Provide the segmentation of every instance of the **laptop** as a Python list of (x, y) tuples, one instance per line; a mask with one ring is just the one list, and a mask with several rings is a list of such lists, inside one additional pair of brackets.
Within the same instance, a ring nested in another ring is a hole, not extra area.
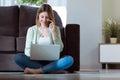
[(33, 60), (48, 60), (49, 61), (54, 60), (58, 60), (60, 56), (60, 45), (52, 45), (54, 44), (50, 45), (42, 45), (36, 44), (32, 44), (31, 47), (30, 59)]

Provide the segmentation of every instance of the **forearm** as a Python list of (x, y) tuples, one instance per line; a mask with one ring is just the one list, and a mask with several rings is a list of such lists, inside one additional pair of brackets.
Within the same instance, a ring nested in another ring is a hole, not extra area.
[(54, 41), (58, 39), (59, 38), (57, 32), (55, 31), (53, 32), (52, 33), (52, 37)]
[(56, 29), (54, 33), (50, 33), (52, 34), (53, 43), (56, 44), (60, 45), (60, 49), (62, 52), (63, 48), (63, 45), (64, 47), (62, 40), (61, 41), (61, 36), (59, 28), (56, 27)]

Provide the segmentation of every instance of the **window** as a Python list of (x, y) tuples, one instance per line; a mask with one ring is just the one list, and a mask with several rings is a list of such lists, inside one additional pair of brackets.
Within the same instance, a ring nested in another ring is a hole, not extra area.
[(0, 0), (0, 6), (8, 6), (15, 5), (15, 0)]
[(62, 21), (64, 28), (66, 25), (66, 8), (61, 6), (56, 7), (58, 6), (54, 7), (52, 7), (53, 9), (54, 10), (58, 13)]

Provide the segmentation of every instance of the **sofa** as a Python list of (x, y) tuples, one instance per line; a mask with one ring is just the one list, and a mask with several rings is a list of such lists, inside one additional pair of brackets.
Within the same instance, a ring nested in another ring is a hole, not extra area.
[[(23, 71), (19, 66), (14, 63), (13, 59), (14, 55), (18, 53), (23, 53), (24, 55), (25, 42), (27, 30), (29, 27), (35, 25), (35, 21), (36, 13), (38, 8), (37, 7), (33, 7), (24, 5), (18, 6), (19, 5), (15, 5), (13, 6), (0, 6), (0, 71)], [(60, 17), (56, 11), (54, 11), (54, 13), (56, 25), (58, 25), (60, 29), (63, 43), (64, 43), (64, 48), (62, 52), (61, 51), (61, 56), (68, 55), (69, 55), (73, 56), (74, 60), (74, 64), (68, 69), (66, 70), (70, 72), (79, 71), (80, 65), (80, 31), (80, 25), (78, 24), (66, 24), (65, 28), (64, 26), (63, 28), (62, 22), (60, 18)]]

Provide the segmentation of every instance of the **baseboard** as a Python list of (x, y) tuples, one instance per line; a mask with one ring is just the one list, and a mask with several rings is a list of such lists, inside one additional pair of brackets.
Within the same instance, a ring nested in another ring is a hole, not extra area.
[(80, 69), (80, 72), (99, 72), (99, 69)]

